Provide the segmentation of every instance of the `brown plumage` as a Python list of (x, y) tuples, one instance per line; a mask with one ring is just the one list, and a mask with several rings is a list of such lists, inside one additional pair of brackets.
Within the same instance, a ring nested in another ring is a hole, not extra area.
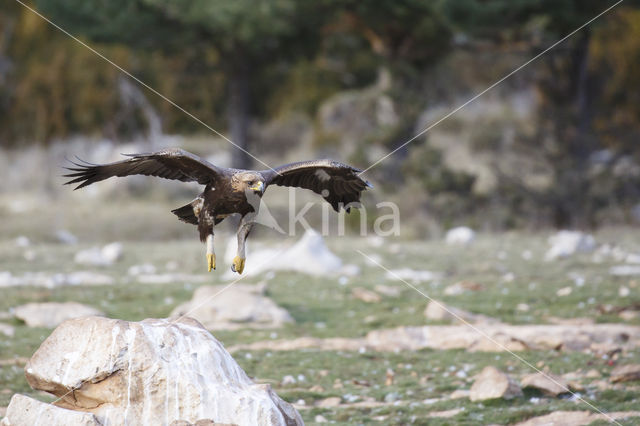
[(337, 211), (343, 208), (349, 211), (350, 207), (359, 202), (362, 192), (372, 185), (358, 176), (360, 170), (341, 163), (329, 160), (316, 160), (286, 164), (272, 170), (254, 171), (218, 167), (199, 157), (184, 150), (173, 148), (153, 153), (128, 155), (130, 159), (101, 165), (84, 162), (72, 162), (74, 166), (66, 168), (72, 172), (63, 176), (73, 178), (65, 184), (77, 184), (78, 189), (114, 176), (144, 175), (184, 181), (194, 181), (205, 186), (204, 191), (190, 203), (172, 211), (182, 221), (198, 226), (201, 241), (207, 241), (207, 256), (209, 269), (215, 268), (215, 256), (213, 252), (213, 227), (231, 214), (238, 214), (242, 217), (238, 233), (238, 253), (232, 267), (234, 271), (241, 273), (244, 267), (244, 243), (252, 225), (252, 217), (259, 207), (259, 201), (267, 187), (271, 184), (309, 189), (322, 196)]

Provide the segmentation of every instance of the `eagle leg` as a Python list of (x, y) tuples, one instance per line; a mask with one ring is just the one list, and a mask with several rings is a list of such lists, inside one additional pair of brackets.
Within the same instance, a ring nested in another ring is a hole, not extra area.
[(215, 270), (216, 268), (215, 257), (213, 239), (214, 235), (212, 233), (207, 236), (206, 241), (207, 252), (206, 253), (207, 262), (207, 266), (209, 273), (212, 269)]
[(242, 217), (238, 230), (237, 235), (237, 255), (234, 257), (233, 262), (231, 267), (232, 271), (242, 274), (245, 266), (246, 254), (246, 240), (250, 232), (253, 224), (250, 220), (247, 215)]

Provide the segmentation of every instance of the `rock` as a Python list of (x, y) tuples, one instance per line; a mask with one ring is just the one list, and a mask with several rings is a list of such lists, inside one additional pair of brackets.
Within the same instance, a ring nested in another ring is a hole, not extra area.
[(111, 265), (117, 261), (122, 257), (123, 248), (121, 243), (115, 242), (106, 245), (101, 248), (95, 247), (77, 252), (74, 258), (76, 263), (100, 266), (107, 266)]
[(176, 420), (195, 422), (201, 419), (213, 419), (217, 422), (246, 425), (303, 425), (300, 416), (292, 406), (279, 398), (268, 385), (254, 384), (219, 342), (197, 321), (187, 318), (171, 321), (163, 319), (148, 319), (137, 323), (98, 317), (89, 317), (65, 321), (42, 343), (25, 368), (26, 379), (34, 389), (46, 391), (60, 398), (56, 404), (65, 408), (93, 413), (101, 424), (119, 425), (132, 424), (170, 424)]
[(555, 396), (569, 392), (569, 384), (561, 377), (547, 373), (536, 372), (525, 376), (522, 378), (520, 383), (522, 388), (533, 388), (539, 390), (548, 395)]
[(530, 310), (530, 306), (528, 304), (524, 303), (518, 303), (515, 309), (521, 312), (527, 312)]
[(30, 246), (31, 243), (28, 237), (24, 236), (18, 236), (15, 240), (15, 245), (22, 248)]
[(127, 273), (132, 276), (138, 276), (144, 274), (155, 274), (156, 272), (156, 268), (153, 264), (147, 263), (142, 264), (132, 265), (133, 266), (129, 267)]
[(475, 239), (475, 232), (471, 228), (465, 227), (457, 227), (451, 229), (447, 232), (445, 236), (445, 240), (446, 244), (453, 245), (461, 245), (465, 246), (471, 244)]
[(571, 231), (563, 230), (550, 237), (548, 241), (551, 246), (544, 256), (546, 261), (550, 261), (568, 257), (578, 253), (587, 253), (593, 251), (596, 247), (595, 239), (591, 235), (576, 231)]
[(381, 299), (380, 295), (373, 291), (366, 289), (362, 287), (354, 287), (352, 291), (351, 295), (356, 299), (360, 300), (366, 303), (380, 303)]
[(314, 418), (315, 423), (325, 423), (329, 421), (323, 416), (321, 415), (316, 415)]
[(439, 278), (439, 275), (427, 270), (415, 270), (408, 268), (403, 268), (401, 269), (396, 269), (387, 271), (386, 278), (391, 280), (398, 281), (420, 282), (429, 281)]
[(14, 394), (8, 407), (5, 419), (0, 424), (8, 426), (29, 426), (33, 425), (62, 426), (102, 426), (102, 423), (98, 421), (94, 414), (88, 412), (76, 411), (58, 407), (54, 405), (42, 402), (21, 394)]
[(616, 276), (631, 276), (640, 275), (640, 265), (619, 265), (617, 266), (612, 266), (609, 270), (609, 274)]
[(339, 397), (329, 397), (318, 401), (314, 404), (318, 407), (322, 407), (325, 408), (330, 407), (334, 407), (339, 406), (341, 402), (341, 398)]
[(557, 290), (556, 294), (558, 297), (562, 297), (570, 295), (572, 292), (572, 287), (566, 286), (568, 287), (564, 287), (558, 290)]
[(428, 304), (424, 312), (425, 317), (430, 320), (441, 321), (471, 322), (476, 323), (482, 322), (487, 323), (495, 322), (494, 323), (500, 322), (497, 320), (480, 314), (476, 314), (444, 304), (443, 302), (432, 299)]
[(388, 297), (398, 297), (400, 294), (402, 289), (395, 286), (390, 286), (379, 284), (374, 287), (374, 290), (378, 293)]
[(65, 244), (72, 245), (77, 244), (78, 240), (78, 238), (70, 232), (66, 230), (62, 229), (55, 231), (55, 237), (60, 243)]
[(449, 286), (444, 289), (444, 295), (459, 295), (471, 291), (481, 291), (485, 289), (483, 285), (481, 284), (470, 281), (460, 281)]
[(505, 399), (512, 399), (523, 395), (522, 391), (517, 383), (506, 374), (492, 366), (486, 366), (476, 378), (470, 390), (470, 401), (479, 401), (502, 398)]
[(107, 275), (97, 273), (88, 271), (78, 271), (66, 274), (60, 273), (53, 274), (39, 273), (25, 273), (22, 277), (14, 276), (9, 272), (0, 272), (0, 287), (27, 286), (54, 288), (69, 285), (109, 285), (114, 283), (114, 279)]
[(591, 379), (595, 378), (599, 378), (602, 376), (600, 372), (599, 371), (594, 369), (590, 369), (585, 375), (586, 378), (591, 378)]
[(293, 322), (293, 319), (286, 310), (280, 307), (265, 295), (265, 286), (242, 284), (238, 283), (230, 286), (226, 285), (212, 286), (201, 286), (194, 293), (192, 300), (176, 307), (170, 315), (175, 316), (187, 315), (200, 321), (207, 329), (216, 330), (246, 328), (275, 328), (280, 327), (287, 323)]
[(532, 418), (514, 425), (515, 426), (552, 426), (556, 425), (569, 426), (579, 426), (588, 425), (594, 422), (599, 421), (611, 422), (611, 420), (620, 420), (631, 417), (640, 417), (640, 411), (618, 412), (611, 412), (604, 414), (594, 413), (587, 411), (554, 411), (552, 413)]
[[(276, 247), (253, 251), (247, 250), (247, 261), (243, 275), (252, 276), (258, 275), (268, 271), (292, 271), (315, 276), (324, 276), (331, 273), (337, 274), (342, 273), (343, 261), (329, 250), (320, 234), (313, 230), (307, 230), (300, 240), (288, 248)], [(230, 264), (236, 250), (236, 244), (234, 243), (228, 246), (224, 261)], [(236, 279), (238, 275), (228, 270), (223, 277)], [(346, 271), (351, 274), (354, 271)]]
[(180, 273), (174, 273), (150, 274), (142, 273), (139, 275), (134, 275), (136, 281), (145, 284), (158, 284), (181, 283), (199, 283), (210, 282), (210, 278), (205, 275), (186, 274)]
[(456, 399), (469, 398), (470, 394), (470, 390), (465, 390), (459, 389), (454, 391), (453, 391), (449, 397), (451, 399)]
[(630, 293), (630, 292), (629, 288), (625, 286), (621, 286), (618, 290), (618, 293), (619, 297), (628, 297)]
[(464, 411), (464, 408), (456, 408), (448, 410), (434, 412), (430, 412), (427, 417), (434, 418), (451, 418)]
[(44, 303), (30, 303), (16, 307), (14, 310), (15, 317), (25, 322), (30, 327), (40, 327), (53, 328), (65, 321), (74, 318), (90, 316), (102, 316), (105, 314), (92, 307), (74, 302), (66, 302), (62, 303), (54, 302), (46, 302)]
[(8, 324), (2, 323), (0, 323), (0, 333), (1, 333), (8, 337), (13, 337), (15, 332), (15, 328), (12, 326)]
[(610, 380), (615, 383), (622, 382), (640, 380), (640, 364), (632, 364), (626, 365), (619, 366), (613, 369), (610, 376)]

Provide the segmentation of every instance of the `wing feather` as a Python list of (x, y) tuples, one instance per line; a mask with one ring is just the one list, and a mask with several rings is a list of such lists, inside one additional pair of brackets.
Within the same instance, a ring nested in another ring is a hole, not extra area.
[(323, 197), (337, 212), (341, 208), (345, 208), (348, 212), (350, 206), (360, 201), (361, 192), (372, 186), (359, 176), (360, 170), (339, 162), (328, 160), (316, 160), (286, 164), (273, 170), (267, 170), (260, 172), (264, 178), (266, 186), (273, 184), (281, 186), (296, 187), (309, 189)]
[(67, 167), (66, 169), (72, 172), (63, 176), (73, 178), (64, 184), (79, 184), (75, 190), (111, 177), (120, 177), (134, 175), (144, 175), (183, 181), (195, 181), (201, 184), (208, 184), (224, 173), (224, 169), (218, 168), (205, 160), (189, 152), (176, 148), (172, 148), (153, 153), (135, 154), (124, 154), (130, 159), (102, 165), (94, 164), (77, 159), (81, 162), (70, 162), (76, 167)]

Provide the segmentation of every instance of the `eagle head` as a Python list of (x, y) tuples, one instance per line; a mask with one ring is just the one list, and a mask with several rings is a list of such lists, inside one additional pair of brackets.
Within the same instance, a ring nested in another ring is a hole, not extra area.
[(265, 189), (264, 181), (261, 175), (254, 172), (239, 172), (234, 175), (232, 179), (232, 185), (236, 191), (246, 192), (247, 191), (252, 191), (255, 193), (262, 194)]

